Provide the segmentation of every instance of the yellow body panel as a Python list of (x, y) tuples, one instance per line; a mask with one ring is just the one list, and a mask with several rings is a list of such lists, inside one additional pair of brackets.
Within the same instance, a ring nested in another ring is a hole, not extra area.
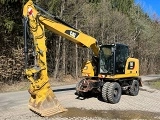
[(87, 61), (87, 63), (86, 61), (82, 67), (82, 76), (85, 76), (94, 77), (94, 67), (92, 65), (91, 61)]
[[(128, 58), (126, 64), (125, 70), (125, 74), (128, 75), (133, 76), (131, 75), (139, 76), (139, 60), (135, 58)], [(135, 62), (134, 68), (132, 69), (128, 69), (129, 63), (130, 62)]]

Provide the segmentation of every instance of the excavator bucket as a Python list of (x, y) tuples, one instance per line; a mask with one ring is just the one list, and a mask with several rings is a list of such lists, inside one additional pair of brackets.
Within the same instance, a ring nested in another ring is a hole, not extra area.
[(29, 101), (29, 105), (28, 105), (30, 110), (36, 113), (41, 116), (50, 116), (63, 112), (68, 110), (62, 107), (62, 106), (57, 99), (52, 90), (48, 85), (47, 88), (45, 84), (45, 88), (43, 88), (39, 90), (38, 90), (35, 92), (30, 91), (30, 88), (29, 91), (30, 95), (31, 93), (31, 97)]

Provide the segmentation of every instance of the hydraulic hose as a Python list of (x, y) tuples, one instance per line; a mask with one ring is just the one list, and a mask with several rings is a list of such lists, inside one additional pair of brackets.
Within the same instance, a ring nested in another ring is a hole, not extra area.
[(25, 16), (23, 19), (24, 32), (23, 30), (24, 43), (24, 47), (25, 61), (25, 70), (28, 66), (28, 51), (27, 38), (27, 24), (28, 20)]

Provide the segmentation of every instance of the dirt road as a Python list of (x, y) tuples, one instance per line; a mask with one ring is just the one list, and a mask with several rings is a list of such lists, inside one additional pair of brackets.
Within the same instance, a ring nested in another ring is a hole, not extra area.
[[(100, 100), (94, 97), (88, 99), (82, 100), (76, 99), (77, 96), (74, 95), (75, 91), (75, 85), (66, 85), (68, 86), (55, 87), (53, 88), (57, 97), (63, 106), (69, 109), (69, 111), (65, 113), (52, 117), (46, 118), (40, 117), (34, 113), (29, 110), (27, 106), (29, 97), (30, 96), (27, 91), (4, 93), (0, 93), (0, 120), (42, 120), (46, 119), (63, 120), (68, 120), (73, 119), (71, 120), (96, 119), (128, 119), (151, 119), (160, 120), (160, 91), (153, 89), (150, 88), (146, 86), (142, 87), (140, 91), (138, 96), (134, 96), (122, 95), (120, 102), (117, 104), (111, 104), (103, 102)], [(142, 76), (143, 81), (154, 79), (156, 78), (160, 78), (160, 76)]]

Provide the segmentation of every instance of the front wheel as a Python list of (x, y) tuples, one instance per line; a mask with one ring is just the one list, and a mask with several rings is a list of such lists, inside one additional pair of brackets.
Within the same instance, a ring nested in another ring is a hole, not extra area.
[(131, 96), (135, 96), (138, 95), (139, 91), (139, 82), (137, 80), (133, 80), (131, 87), (129, 91), (129, 93)]
[(78, 91), (80, 90), (82, 86), (84, 81), (86, 80), (84, 79), (80, 80), (76, 85), (76, 94), (79, 96), (83, 96), (82, 92)]
[(102, 90), (102, 97), (105, 102), (108, 102), (108, 90), (110, 83), (111, 82), (107, 82), (103, 85)]
[(120, 87), (119, 83), (115, 82), (111, 83), (110, 84), (108, 90), (107, 97), (108, 95), (108, 101), (113, 104), (118, 103), (121, 97), (122, 92), (121, 85)]
[(83, 79), (79, 81), (76, 85), (76, 93), (74, 93), (80, 97), (85, 97), (89, 96), (89, 91), (87, 91), (87, 87), (89, 83), (85, 80), (87, 79)]

